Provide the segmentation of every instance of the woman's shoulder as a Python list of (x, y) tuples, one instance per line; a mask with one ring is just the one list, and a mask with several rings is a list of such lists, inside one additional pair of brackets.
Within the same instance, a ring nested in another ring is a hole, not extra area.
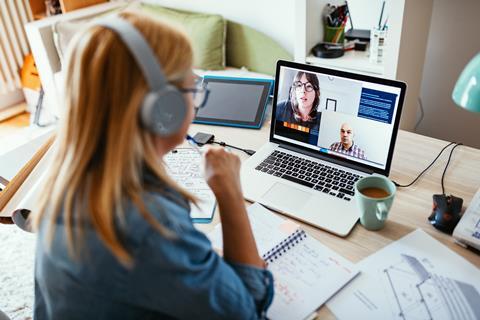
[(289, 104), (290, 106), (290, 102), (287, 98), (286, 100), (279, 101), (277, 104), (277, 110), (281, 109), (284, 110)]
[[(190, 207), (187, 202), (179, 193), (171, 190), (161, 192), (155, 191), (144, 191), (141, 200), (145, 210), (154, 219), (163, 226), (172, 231), (177, 232), (191, 225), (192, 223), (190, 219)], [(132, 201), (128, 201), (125, 212), (127, 220), (128, 228), (133, 228), (136, 232), (148, 234), (153, 227), (150, 222), (148, 222), (137, 204)]]
[(281, 120), (290, 121), (290, 119), (292, 116), (292, 111), (290, 105), (290, 101), (288, 100), (284, 100), (279, 102), (278, 102), (276, 106), (276, 116), (277, 120)]

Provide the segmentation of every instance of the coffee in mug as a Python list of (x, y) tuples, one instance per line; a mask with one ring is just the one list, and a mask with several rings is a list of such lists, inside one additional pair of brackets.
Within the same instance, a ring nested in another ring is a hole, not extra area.
[(368, 187), (360, 190), (360, 192), (364, 195), (368, 197), (375, 198), (384, 198), (389, 196), (391, 194), (385, 190), (381, 188), (373, 187)]
[(373, 175), (362, 178), (355, 183), (355, 197), (359, 212), (360, 222), (367, 230), (378, 230), (383, 228), (393, 201), (396, 189), (395, 184), (386, 177), (377, 175)]

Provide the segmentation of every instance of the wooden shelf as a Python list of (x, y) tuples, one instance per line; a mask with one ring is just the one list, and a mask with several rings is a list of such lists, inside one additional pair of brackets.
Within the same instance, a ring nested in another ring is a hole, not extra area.
[[(60, 4), (62, 9), (62, 13), (70, 12), (71, 11), (82, 8), (102, 3), (108, 2), (108, 0), (60, 0)], [(42, 18), (46, 17), (46, 11), (45, 0), (29, 0), (30, 7), (35, 20), (43, 19)]]
[(383, 64), (373, 63), (369, 61), (368, 52), (366, 51), (346, 51), (343, 57), (328, 59), (324, 58), (320, 58), (310, 55), (306, 57), (306, 62), (310, 64), (315, 64), (315, 65), (328, 67), (339, 70), (359, 72), (362, 73), (373, 74), (379, 76), (383, 75), (385, 71)]
[(72, 11), (78, 9), (98, 4), (108, 2), (108, 0), (60, 0), (62, 11), (64, 13)]
[(35, 20), (37, 20), (41, 19), (46, 16), (46, 10), (45, 1), (43, 0), (29, 0), (29, 3), (32, 14)]

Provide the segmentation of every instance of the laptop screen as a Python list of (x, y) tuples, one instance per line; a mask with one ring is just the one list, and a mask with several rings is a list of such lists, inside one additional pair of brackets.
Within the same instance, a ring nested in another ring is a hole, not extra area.
[(316, 151), (326, 156), (342, 160), (388, 174), (396, 136), (401, 108), (405, 92), (405, 84), (399, 82), (300, 64), (280, 61), (277, 66), (277, 77), (274, 113), (272, 119), (272, 139)]

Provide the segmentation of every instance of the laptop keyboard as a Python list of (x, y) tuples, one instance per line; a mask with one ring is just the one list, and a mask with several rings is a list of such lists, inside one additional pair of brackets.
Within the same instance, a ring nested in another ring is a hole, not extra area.
[(353, 173), (292, 155), (279, 151), (275, 151), (254, 169), (294, 182), (335, 197), (342, 199), (346, 201), (350, 201), (354, 195), (354, 184), (361, 176)]

